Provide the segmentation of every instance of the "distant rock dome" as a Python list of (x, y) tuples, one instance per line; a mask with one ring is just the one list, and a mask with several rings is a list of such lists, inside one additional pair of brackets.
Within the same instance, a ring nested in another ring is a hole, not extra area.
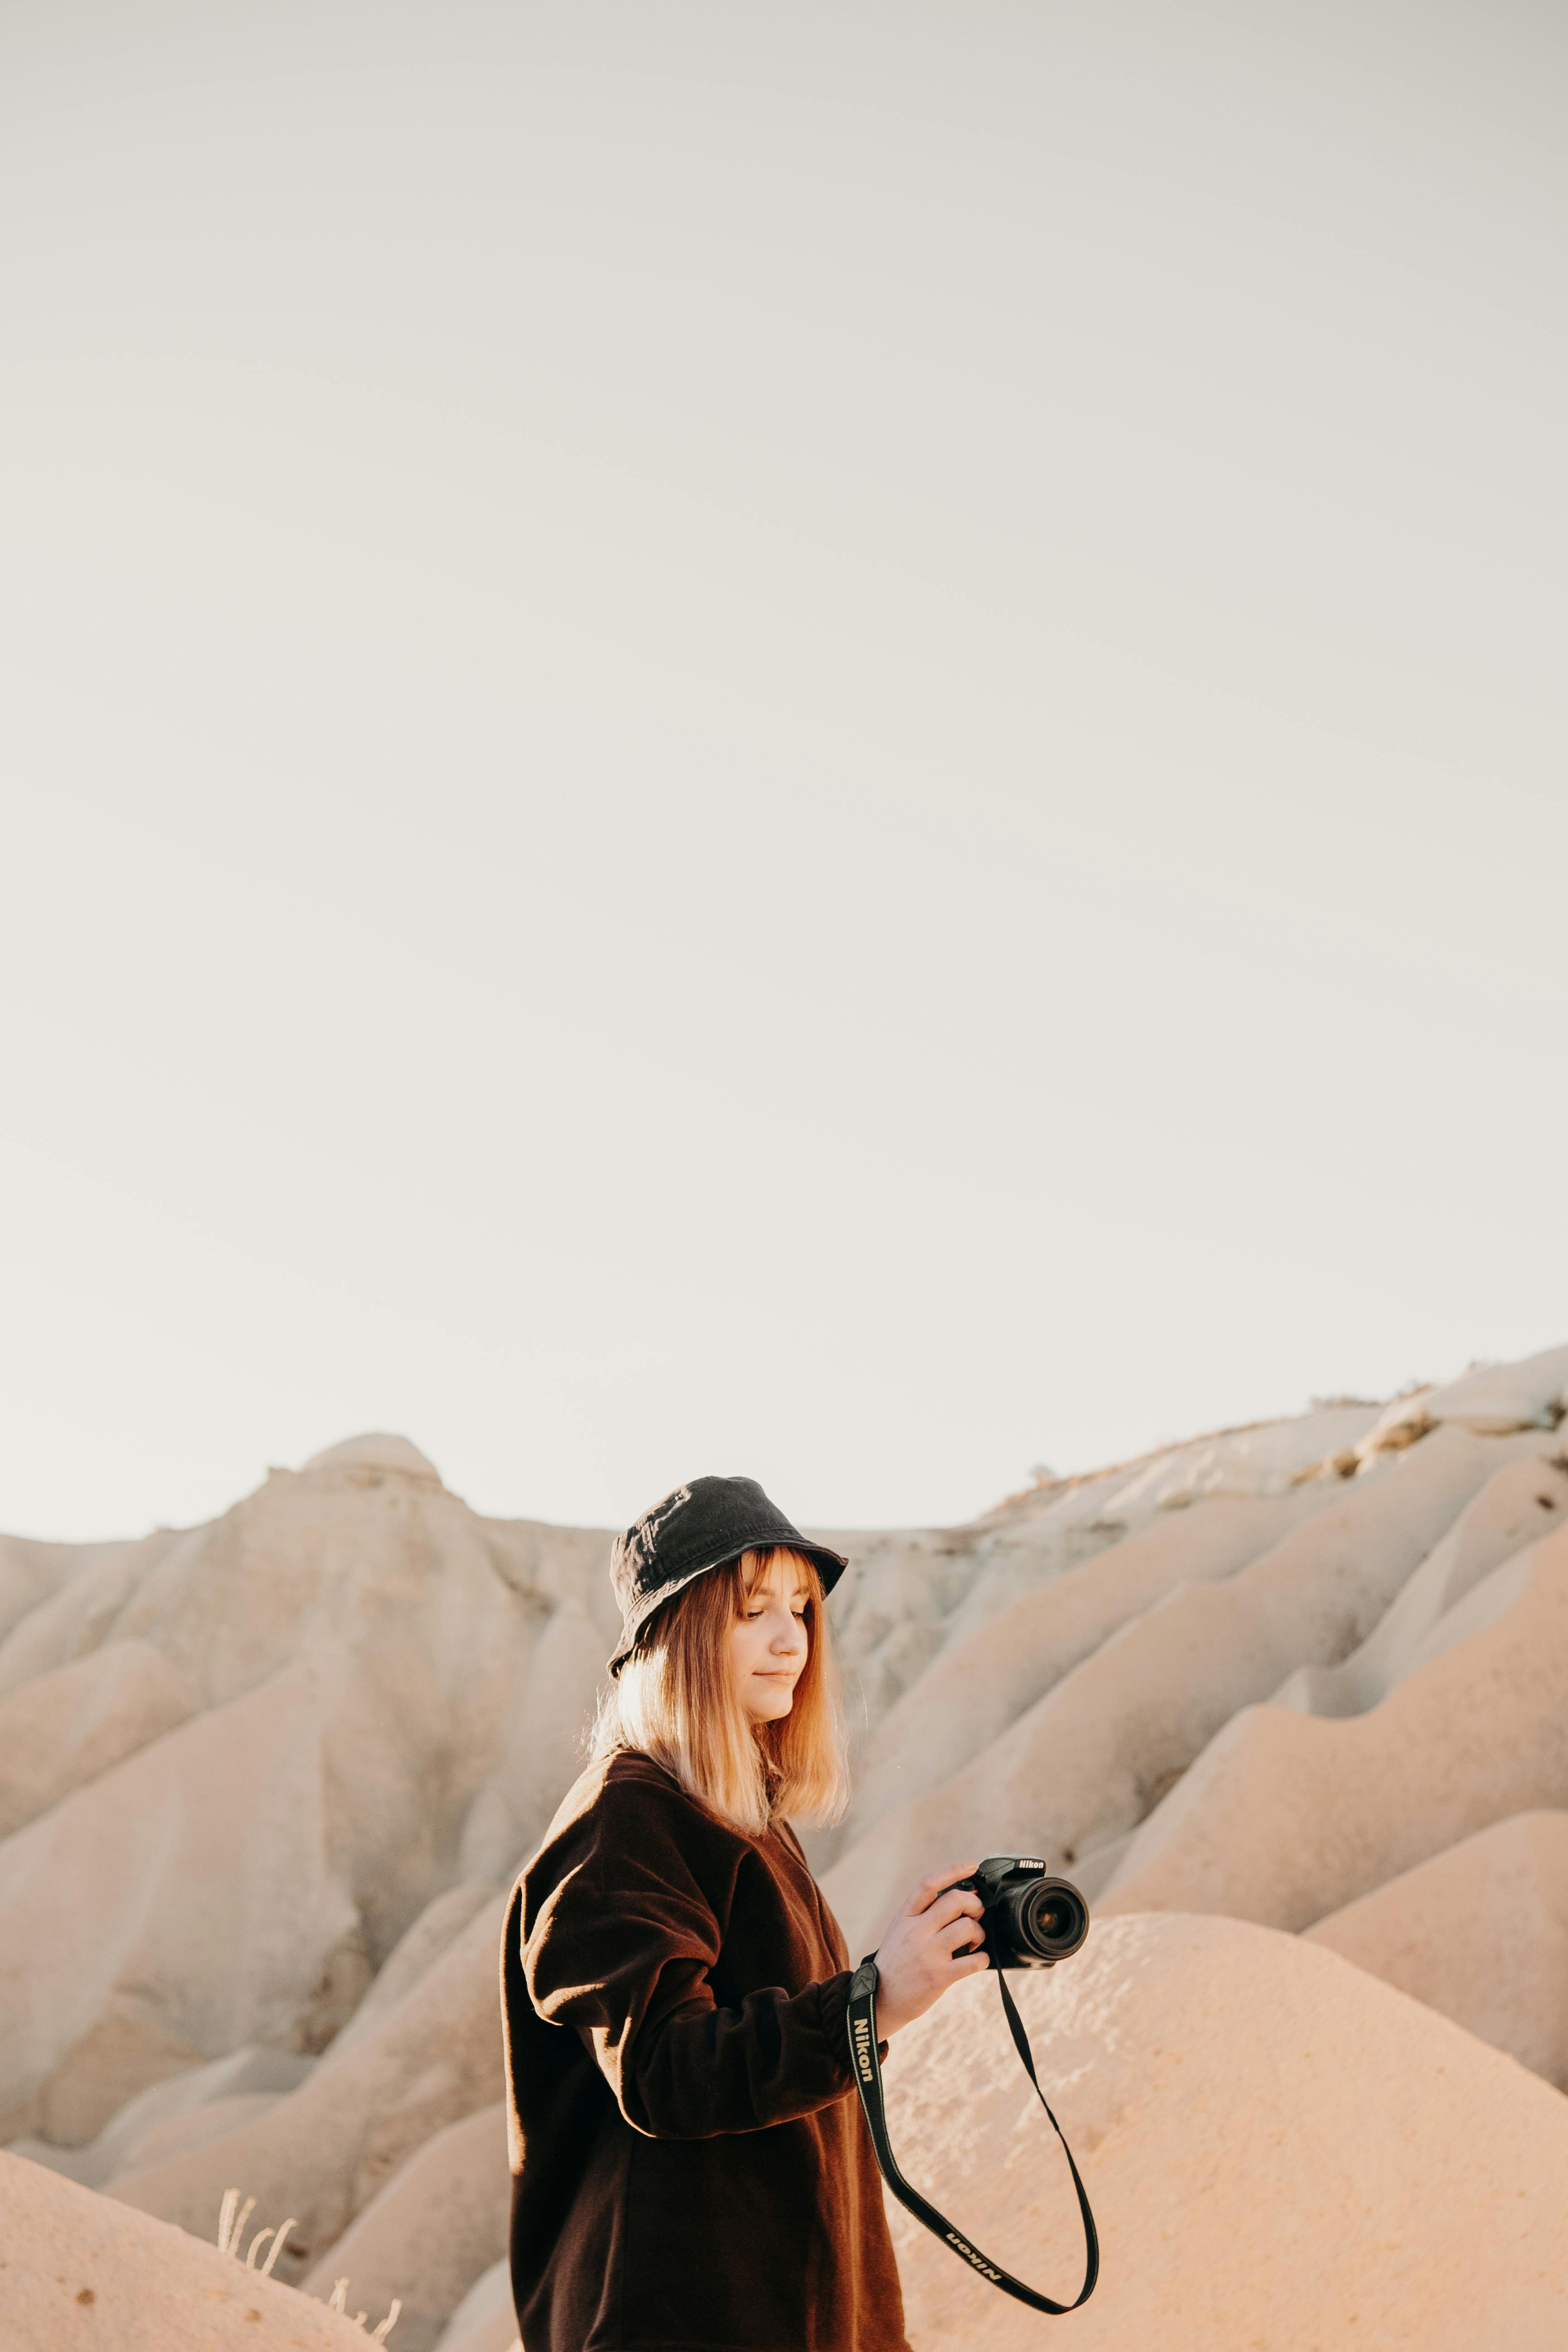
[(398, 1474), (438, 1486), (442, 1483), (435, 1465), (405, 1437), (394, 1433), (370, 1433), (349, 1438), (314, 1455), (302, 1465), (302, 1475), (318, 1472), (375, 1472)]

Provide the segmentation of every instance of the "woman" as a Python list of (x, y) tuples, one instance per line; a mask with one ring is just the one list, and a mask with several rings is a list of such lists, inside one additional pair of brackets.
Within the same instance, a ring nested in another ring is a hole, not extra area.
[[(900, 2294), (874, 2158), (853, 2091), (845, 2032), (850, 1958), (787, 1819), (836, 1820), (848, 1797), (845, 1749), (822, 1602), (847, 1564), (839, 1554), (805, 1540), (751, 1479), (703, 1477), (675, 1492), (616, 1541), (611, 1572), (624, 1622), (589, 1768), (568, 1796), (513, 1894), (502, 1966), (514, 2181), (511, 2275), (524, 2352), (904, 2352)], [(969, 1944), (979, 1897), (951, 1889), (974, 1864), (958, 1863), (916, 1887), (879, 1948), (879, 2028), (892, 2036), (987, 1959)]]

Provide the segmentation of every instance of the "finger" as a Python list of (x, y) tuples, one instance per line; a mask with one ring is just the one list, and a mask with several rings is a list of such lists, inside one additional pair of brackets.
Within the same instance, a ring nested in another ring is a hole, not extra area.
[(934, 1928), (944, 1927), (955, 1920), (964, 1917), (981, 1917), (984, 1906), (977, 1894), (968, 1890), (950, 1889), (932, 1900), (923, 1916)]
[(954, 1950), (973, 1948), (985, 1940), (983, 1925), (963, 1914), (932, 1929), (932, 1941), (939, 1951), (945, 1953)]
[(930, 1874), (918, 1884), (910, 1899), (908, 1908), (912, 1913), (923, 1912), (936, 1897), (952, 1886), (955, 1882), (973, 1874), (978, 1864), (972, 1863), (964, 1865), (953, 1865)]
[(955, 1956), (954, 1966), (955, 1973), (963, 1976), (973, 1975), (987, 1969), (990, 1965), (989, 1954), (983, 1948), (966, 1956)]

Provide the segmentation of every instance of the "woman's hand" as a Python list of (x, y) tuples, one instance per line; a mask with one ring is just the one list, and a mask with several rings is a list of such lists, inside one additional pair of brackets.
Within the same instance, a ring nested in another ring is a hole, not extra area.
[(879, 1981), (875, 2012), (879, 2035), (888, 2037), (925, 2012), (951, 1986), (989, 1966), (984, 1948), (970, 1950), (971, 1942), (980, 1942), (972, 1924), (982, 1915), (981, 1898), (974, 1891), (956, 1889), (953, 1882), (973, 1874), (976, 1863), (942, 1869), (921, 1880), (897, 1915), (876, 1953)]

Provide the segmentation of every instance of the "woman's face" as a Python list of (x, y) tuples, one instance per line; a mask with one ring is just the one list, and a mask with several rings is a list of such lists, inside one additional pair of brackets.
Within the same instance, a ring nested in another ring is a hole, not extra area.
[(759, 1723), (781, 1718), (791, 1712), (795, 1685), (807, 1661), (810, 1642), (805, 1616), (811, 1591), (799, 1567), (790, 1559), (774, 1559), (763, 1583), (741, 1601), (741, 1612), (731, 1626), (730, 1657), (737, 1695), (749, 1719)]

